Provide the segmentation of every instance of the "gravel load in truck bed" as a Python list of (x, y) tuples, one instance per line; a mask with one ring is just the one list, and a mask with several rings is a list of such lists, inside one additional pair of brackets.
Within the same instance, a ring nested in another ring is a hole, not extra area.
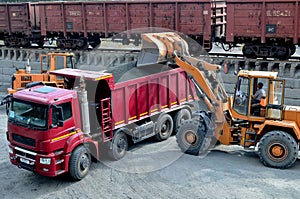
[(133, 79), (150, 75), (158, 73), (169, 70), (173, 69), (172, 68), (167, 66), (168, 65), (156, 64), (151, 64), (137, 67), (136, 64), (137, 63), (136, 61), (132, 61), (132, 62), (127, 63), (116, 67), (108, 68), (108, 70), (104, 72), (113, 73), (114, 77), (114, 81), (117, 83), (120, 82), (124, 82)]

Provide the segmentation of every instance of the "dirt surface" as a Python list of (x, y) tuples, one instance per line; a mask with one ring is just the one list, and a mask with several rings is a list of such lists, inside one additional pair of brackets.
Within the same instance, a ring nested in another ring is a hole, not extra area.
[(5, 132), (6, 120), (6, 116), (2, 106), (0, 112), (0, 185), (1, 198), (5, 199), (18, 198), (128, 198), (299, 198), (300, 192), (300, 160), (296, 162), (295, 166), (287, 170), (281, 170), (264, 167), (260, 162), (256, 153), (251, 151), (245, 151), (239, 147), (230, 147), (220, 146), (211, 151), (206, 157), (199, 157), (182, 154), (178, 148), (174, 136), (164, 142), (156, 142), (149, 140), (133, 147), (125, 159), (117, 162), (110, 162), (104, 159), (102, 162), (93, 163), (89, 173), (84, 179), (78, 182), (73, 182), (65, 175), (59, 177), (53, 178), (44, 177), (16, 167), (10, 164), (8, 157), (7, 144)]

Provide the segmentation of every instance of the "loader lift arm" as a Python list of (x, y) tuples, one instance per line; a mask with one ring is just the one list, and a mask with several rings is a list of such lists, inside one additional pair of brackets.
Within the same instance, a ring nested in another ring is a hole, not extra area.
[(142, 49), (146, 50), (154, 47), (158, 47), (158, 53), (157, 60), (153, 60), (158, 63), (169, 62), (175, 63), (179, 67), (192, 76), (192, 80), (201, 95), (202, 96), (198, 96), (203, 99), (210, 112), (215, 113), (215, 122), (221, 127), (224, 121), (223, 104), (227, 99), (227, 94), (222, 84), (217, 76), (217, 72), (222, 68), (220, 66), (209, 63), (194, 57), (190, 56), (188, 50), (188, 45), (182, 37), (176, 33), (172, 32), (167, 32), (165, 33), (150, 33), (142, 35)]

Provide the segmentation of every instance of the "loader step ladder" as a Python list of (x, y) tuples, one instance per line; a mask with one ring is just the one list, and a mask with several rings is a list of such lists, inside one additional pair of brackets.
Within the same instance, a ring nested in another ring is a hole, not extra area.
[[(252, 138), (248, 139), (244, 139), (244, 147), (245, 149), (249, 149), (250, 146), (255, 146), (256, 141), (257, 139), (257, 135), (255, 131), (246, 131), (246, 133), (244, 134), (249, 135), (247, 136)], [(248, 143), (250, 144), (245, 144)]]
[(102, 128), (102, 141), (105, 142), (106, 142), (112, 139), (113, 137), (112, 123), (111, 114), (110, 102), (110, 98), (106, 98), (101, 100), (101, 104), (102, 122), (101, 126)]

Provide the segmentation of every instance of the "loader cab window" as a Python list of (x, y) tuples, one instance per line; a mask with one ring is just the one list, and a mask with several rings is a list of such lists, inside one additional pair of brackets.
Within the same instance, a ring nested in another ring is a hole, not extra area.
[(267, 102), (267, 93), (269, 89), (268, 88), (268, 79), (264, 78), (253, 78), (252, 84), (251, 95), (251, 108), (250, 112), (252, 116), (256, 116), (263, 117), (265, 116), (265, 110)]
[(40, 59), (41, 65), (41, 71), (42, 73), (46, 73), (50, 68), (50, 59), (48, 59), (48, 55), (41, 55), (41, 61)]
[(249, 97), (249, 86), (250, 82), (248, 78), (243, 77), (239, 77), (237, 83), (235, 90), (233, 105), (233, 109), (240, 114), (245, 115), (249, 114), (248, 113)]
[(267, 110), (266, 117), (270, 119), (274, 119), (278, 120), (282, 119), (283, 115), (284, 97), (284, 80), (269, 80), (269, 89), (267, 102), (268, 102), (266, 110)]
[(65, 62), (65, 57), (63, 56), (56, 56), (55, 58), (55, 62), (56, 70), (63, 69), (64, 69), (65, 64), (64, 60)]

